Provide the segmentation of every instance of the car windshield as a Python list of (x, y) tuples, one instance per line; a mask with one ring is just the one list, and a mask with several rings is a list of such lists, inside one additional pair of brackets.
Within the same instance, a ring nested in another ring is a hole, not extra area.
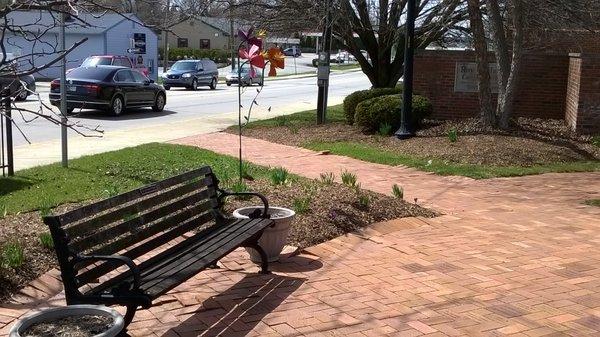
[(70, 71), (67, 76), (68, 79), (80, 79), (99, 80), (101, 81), (107, 78), (108, 75), (116, 69), (109, 67), (78, 67), (80, 68), (75, 68)]
[(183, 61), (185, 62), (177, 61), (171, 68), (171, 70), (185, 71), (188, 70), (194, 70), (196, 66), (196, 62), (188, 61)]
[[(249, 68), (245, 66), (243, 66), (241, 70), (241, 73), (244, 74), (249, 72)], [(238, 68), (237, 67), (235, 68), (230, 72), (233, 74), (238, 74)]]
[(105, 57), (89, 57), (84, 60), (84, 61), (81, 66), (84, 67), (96, 66), (101, 65), (111, 65), (111, 58)]

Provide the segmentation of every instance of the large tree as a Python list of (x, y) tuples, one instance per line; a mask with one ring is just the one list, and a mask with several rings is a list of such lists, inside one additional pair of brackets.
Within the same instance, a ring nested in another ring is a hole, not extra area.
[[(404, 22), (407, 0), (315, 0), (239, 0), (232, 7), (245, 19), (270, 31), (281, 32), (306, 32), (323, 31), (328, 9), (332, 14), (332, 29), (334, 37), (346, 50), (354, 56), (374, 87), (394, 87), (403, 74), (404, 49)], [(459, 0), (417, 0), (417, 26), (415, 38), (419, 48), (424, 48), (433, 42), (440, 40), (466, 18), (466, 11)], [(364, 49), (367, 55), (362, 54)]]
[[(468, 0), (471, 11), (471, 32), (474, 37), (474, 41), (479, 42), (476, 48), (479, 63), (486, 62), (481, 59), (485, 50), (481, 43), (489, 37), (498, 65), (498, 102), (496, 111), (498, 126), (505, 129), (510, 127), (510, 121), (514, 113), (515, 100), (519, 89), (518, 84), (522, 66), (524, 54), (528, 51), (544, 49), (559, 50), (565, 53), (570, 48), (564, 43), (571, 39), (575, 40), (584, 32), (596, 32), (599, 27), (600, 2), (583, 0), (560, 1), (552, 0)], [(485, 18), (487, 23), (488, 33), (476, 23), (477, 10), (476, 5), (480, 6), (479, 10), (486, 14)], [(486, 77), (480, 63), (479, 74), (480, 88), (489, 87), (489, 77)], [(491, 109), (491, 103), (484, 97), (481, 103), (483, 109), (487, 110)], [(484, 124), (490, 124), (491, 119), (483, 119)], [(487, 112), (482, 110), (482, 116), (487, 116)]]

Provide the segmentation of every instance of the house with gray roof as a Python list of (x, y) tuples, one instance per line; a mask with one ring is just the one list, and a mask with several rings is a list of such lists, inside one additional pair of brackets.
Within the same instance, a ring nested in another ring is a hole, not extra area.
[[(156, 80), (158, 73), (158, 38), (155, 32), (144, 26), (140, 19), (133, 14), (125, 14), (109, 13), (101, 14), (81, 13), (65, 24), (65, 39), (67, 48), (86, 38), (88, 39), (66, 56), (67, 69), (79, 66), (86, 57), (93, 55), (127, 55), (135, 63), (140, 61), (150, 70), (150, 77)], [(7, 14), (7, 27), (20, 27), (15, 32), (5, 31), (4, 42), (7, 52), (22, 56), (29, 55), (28, 61), (37, 67), (44, 65), (56, 58), (59, 44), (59, 37), (58, 14), (46, 11), (16, 11)], [(60, 76), (60, 62), (39, 72), (35, 77), (52, 79)]]

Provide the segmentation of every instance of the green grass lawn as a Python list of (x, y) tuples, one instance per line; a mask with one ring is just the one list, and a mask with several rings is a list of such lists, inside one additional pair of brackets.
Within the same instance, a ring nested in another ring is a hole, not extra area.
[[(153, 143), (70, 160), (68, 169), (63, 168), (58, 164), (46, 165), (16, 172), (16, 177), (0, 178), (0, 217), (5, 213), (13, 213), (50, 208), (64, 203), (75, 202), (106, 197), (206, 165), (210, 165), (224, 185), (235, 180), (238, 171), (238, 163), (236, 158), (216, 154), (209, 151), (187, 146)], [(254, 176), (262, 176), (267, 174), (266, 168), (251, 165), (251, 171)]]
[[(456, 175), (470, 177), (476, 179), (485, 179), (499, 177), (509, 177), (556, 172), (581, 172), (600, 171), (600, 162), (596, 161), (557, 163), (529, 167), (507, 166), (474, 165), (453, 163), (440, 160), (419, 157), (383, 150), (374, 145), (354, 142), (339, 142), (333, 143), (308, 141), (303, 147), (317, 151), (323, 151), (327, 150), (334, 154), (346, 156), (365, 161), (393, 166), (402, 165), (441, 175)], [(305, 126), (315, 125), (316, 110), (309, 110), (289, 115), (251, 122), (246, 128), (263, 127), (279, 127), (288, 125)], [(336, 105), (328, 108), (328, 114), (327, 118), (329, 122), (344, 123), (345, 119), (342, 105)]]
[[(299, 126), (303, 126), (315, 124), (316, 110), (310, 110), (288, 115), (279, 116), (272, 118), (250, 122), (246, 128), (265, 127), (284, 126), (288, 124), (293, 124)], [(329, 106), (327, 110), (327, 122), (345, 122), (345, 117), (343, 111), (343, 107), (340, 103), (339, 105)], [(230, 128), (237, 128), (237, 126), (231, 126)]]
[(591, 200), (586, 200), (584, 203), (590, 206), (593, 206), (600, 207), (600, 199), (589, 199)]
[(600, 171), (600, 162), (579, 162), (550, 164), (530, 167), (472, 165), (451, 163), (433, 159), (419, 158), (383, 150), (373, 145), (349, 142), (339, 142), (335, 143), (308, 143), (304, 147), (317, 151), (329, 150), (332, 154), (336, 154), (350, 157), (364, 161), (394, 166), (399, 165), (403, 165), (416, 168), (423, 171), (432, 172), (441, 175), (457, 175), (469, 177), (476, 179), (484, 179), (498, 177), (509, 177), (556, 172), (579, 172)]

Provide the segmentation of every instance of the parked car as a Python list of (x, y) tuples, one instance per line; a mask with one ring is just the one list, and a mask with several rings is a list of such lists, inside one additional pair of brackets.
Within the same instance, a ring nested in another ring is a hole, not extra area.
[(135, 69), (141, 72), (144, 76), (149, 76), (149, 69), (143, 66), (135, 66), (131, 61), (129, 57), (121, 55), (95, 55), (87, 57), (82, 63), (80, 67), (87, 67), (103, 65), (121, 66), (130, 68)]
[(250, 86), (255, 83), (262, 85), (264, 80), (262, 76), (262, 72), (259, 70), (256, 71), (256, 76), (252, 78), (250, 76), (250, 70), (248, 66), (244, 65), (241, 70), (241, 81), (238, 80), (238, 67), (234, 68), (230, 73), (226, 75), (226, 82), (227, 86), (231, 86), (231, 84), (238, 84), (241, 82), (241, 86)]
[[(120, 116), (125, 109), (137, 107), (152, 107), (152, 111), (161, 112), (166, 104), (166, 93), (163, 87), (139, 72), (130, 68), (114, 66), (95, 66), (93, 67), (81, 67), (73, 69), (67, 76), (66, 80), (67, 102), (67, 112), (71, 113), (75, 108), (96, 109), (102, 109), (116, 116)], [(60, 80), (56, 79), (51, 82), (50, 101), (52, 105), (60, 106)]]
[(200, 60), (181, 60), (176, 62), (167, 72), (162, 75), (163, 83), (166, 90), (168, 90), (172, 87), (184, 87), (193, 90), (197, 90), (199, 86), (208, 86), (212, 89), (216, 89), (218, 81), (218, 74), (217, 65), (212, 60), (206, 59)]
[[(9, 90), (9, 95), (13, 96), (17, 102), (26, 100), (29, 95), (36, 90), (36, 83), (33, 75), (16, 75), (18, 68), (17, 63), (12, 61), (15, 57), (11, 52), (6, 54), (5, 62), (0, 73), (0, 91), (7, 89)], [(0, 59), (2, 58), (2, 54), (0, 52)], [(27, 91), (23, 88), (29, 89)]]
[(302, 55), (301, 50), (300, 48), (296, 47), (291, 47), (283, 50), (283, 54), (286, 56), (298, 57)]

